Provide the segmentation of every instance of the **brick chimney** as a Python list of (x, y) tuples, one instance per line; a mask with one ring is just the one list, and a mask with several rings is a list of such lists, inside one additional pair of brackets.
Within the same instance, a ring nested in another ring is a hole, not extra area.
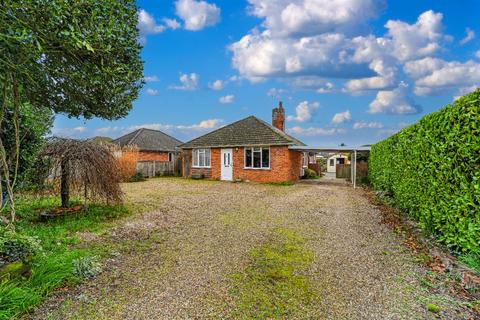
[(285, 131), (285, 111), (284, 109), (281, 101), (279, 101), (279, 104), (277, 108), (273, 108), (272, 113), (272, 125), (282, 131)]

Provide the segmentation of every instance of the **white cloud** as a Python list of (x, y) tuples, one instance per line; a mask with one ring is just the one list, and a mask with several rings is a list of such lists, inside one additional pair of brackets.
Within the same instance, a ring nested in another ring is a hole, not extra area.
[(142, 9), (139, 11), (138, 18), (138, 28), (140, 32), (140, 35), (143, 37), (149, 34), (155, 34), (163, 32), (165, 30), (165, 26), (157, 24), (153, 16), (151, 15), (146, 11)]
[(415, 80), (415, 87), (414, 92), (418, 95), (429, 95), (443, 93), (447, 90), (451, 90), (463, 87), (476, 87), (480, 86), (480, 64), (471, 60), (464, 62), (452, 61), (448, 62), (437, 58), (426, 58), (418, 60), (412, 61), (405, 64), (404, 69), (406, 73)]
[(214, 90), (221, 90), (226, 86), (227, 82), (226, 81), (218, 80), (217, 80), (212, 83), (210, 83), (208, 84), (209, 88), (213, 89)]
[(212, 26), (216, 24), (220, 21), (220, 14), (221, 10), (214, 4), (207, 3), (206, 1), (184, 0), (179, 0), (175, 2), (176, 9), (176, 13), (184, 22), (185, 29), (193, 31), (197, 31), (202, 29), (208, 26)]
[(475, 32), (469, 28), (466, 28), (465, 31), (466, 35), (460, 42), (461, 45), (463, 45), (469, 42), (475, 38)]
[(174, 30), (175, 30), (181, 27), (181, 25), (176, 19), (164, 18), (162, 20), (166, 27), (167, 28)]
[(316, 92), (321, 94), (328, 93), (332, 92), (334, 88), (335, 87), (333, 83), (329, 82), (326, 82), (325, 85), (317, 89)]
[(150, 88), (149, 87), (146, 91), (147, 95), (151, 96), (155, 96), (158, 95), (158, 90)]
[(267, 95), (267, 96), (271, 97), (275, 99), (279, 99), (282, 95), (282, 94), (286, 92), (286, 90), (285, 89), (277, 88), (272, 88), (268, 90)]
[(235, 96), (233, 95), (225, 95), (227, 96), (223, 96), (219, 98), (219, 102), (223, 104), (230, 104), (234, 102), (235, 98)]
[(287, 1), (283, 0), (249, 0), (251, 14), (257, 17), (264, 19), (264, 26), (276, 35), (283, 36), (303, 36), (331, 32), (344, 32), (348, 33), (362, 28), (367, 20), (376, 16), (384, 8), (384, 1), (372, 0), (291, 0)]
[(374, 122), (358, 121), (353, 124), (353, 129), (357, 130), (358, 129), (362, 129), (366, 128), (373, 129), (380, 129), (384, 127), (383, 123), (379, 122)]
[(287, 132), (293, 135), (304, 136), (330, 136), (338, 134), (342, 134), (346, 133), (346, 129), (332, 128), (320, 128), (314, 127), (304, 128), (297, 126), (291, 128), (287, 128)]
[(396, 79), (396, 68), (392, 66), (386, 65), (385, 61), (381, 59), (374, 59), (370, 64), (370, 68), (378, 74), (378, 76), (356, 79), (349, 80), (346, 84), (345, 89), (350, 92), (358, 92), (368, 90), (374, 90), (385, 89), (393, 87), (395, 83)]
[(350, 121), (352, 117), (351, 118), (351, 114), (349, 110), (343, 112), (337, 113), (333, 116), (332, 121), (333, 124), (340, 124), (346, 121)]
[(199, 76), (199, 75), (195, 73), (192, 73), (188, 74), (181, 74), (179, 79), (181, 83), (181, 85), (174, 85), (170, 86), (171, 89), (178, 90), (195, 90), (198, 88)]
[(442, 33), (443, 24), (442, 23), (443, 15), (430, 10), (421, 14), (418, 18), (415, 24), (411, 24), (398, 20), (389, 20), (385, 26), (388, 30), (388, 35), (393, 39), (393, 54), (399, 61), (406, 61), (417, 58), (428, 56), (433, 54), (440, 49), (440, 42), (444, 37)]
[(291, 116), (291, 115), (287, 117), (287, 121), (291, 121), (304, 122), (309, 120), (313, 117), (312, 116), (316, 109), (318, 109), (320, 105), (318, 102), (313, 102), (311, 103), (307, 101), (304, 101), (299, 103), (296, 107), (296, 114), (295, 116)]
[(80, 136), (87, 131), (87, 128), (83, 126), (76, 126), (78, 127), (70, 128), (62, 128), (54, 127), (52, 130), (52, 134), (55, 136), (69, 138), (79, 137)]
[(396, 89), (389, 91), (379, 91), (376, 96), (375, 100), (370, 103), (369, 108), (369, 113), (376, 113), (399, 114), (414, 114), (420, 112), (421, 110), (420, 106), (416, 105), (408, 94), (407, 85), (402, 82)]
[(161, 80), (155, 75), (151, 76), (146, 76), (143, 78), (145, 82), (157, 82)]

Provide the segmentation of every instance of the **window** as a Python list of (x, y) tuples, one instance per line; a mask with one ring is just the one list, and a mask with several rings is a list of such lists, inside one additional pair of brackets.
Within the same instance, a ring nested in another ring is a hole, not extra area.
[(314, 164), (316, 163), (316, 154), (314, 152), (310, 152), (309, 155), (309, 163)]
[(193, 152), (193, 167), (208, 168), (210, 168), (211, 163), (210, 162), (210, 149), (194, 149)]
[(308, 167), (307, 154), (307, 152), (303, 152), (303, 167)]
[(173, 154), (174, 153), (170, 152), (168, 154), (168, 160), (169, 162), (173, 162)]
[(267, 147), (249, 147), (245, 149), (245, 168), (262, 169), (270, 169), (270, 149)]
[(334, 166), (334, 159), (330, 159), (330, 166)]

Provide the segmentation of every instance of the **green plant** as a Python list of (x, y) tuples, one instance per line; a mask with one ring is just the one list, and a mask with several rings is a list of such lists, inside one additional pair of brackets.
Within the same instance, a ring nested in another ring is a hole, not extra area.
[(17, 261), (24, 261), (30, 258), (37, 253), (41, 251), (41, 247), (39, 239), (35, 237), (20, 234), (16, 232), (0, 226), (0, 268), (9, 263)]
[(391, 196), (394, 205), (408, 213), (412, 218), (416, 219), (424, 230), (438, 236), (439, 240), (455, 251), (480, 253), (480, 89), (472, 93), (458, 99), (450, 105), (421, 119), (417, 123), (402, 130), (398, 133), (374, 145), (369, 156), (369, 179), (375, 189), (384, 191)]
[(102, 270), (102, 266), (97, 256), (85, 256), (74, 260), (73, 263), (74, 270), (73, 273), (80, 278), (85, 279), (95, 278)]
[(475, 270), (480, 273), (480, 254), (479, 254), (467, 253), (469, 254), (464, 254), (459, 256), (459, 260), (465, 264), (469, 267)]
[(305, 179), (313, 179), (318, 178), (318, 177), (317, 173), (313, 170), (308, 168), (306, 168), (304, 172), (304, 174), (302, 178)]
[(440, 312), (440, 308), (434, 304), (430, 304), (432, 303), (428, 304), (427, 305), (427, 310), (433, 313), (437, 313)]
[(146, 181), (146, 179), (142, 173), (138, 172), (136, 173), (130, 177), (129, 182), (139, 182)]

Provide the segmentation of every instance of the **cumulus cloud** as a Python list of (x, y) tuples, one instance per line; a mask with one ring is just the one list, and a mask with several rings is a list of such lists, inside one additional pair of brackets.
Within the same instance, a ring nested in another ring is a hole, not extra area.
[(357, 130), (360, 129), (368, 128), (369, 129), (380, 129), (384, 127), (384, 124), (380, 122), (372, 121), (374, 122), (358, 121), (353, 124), (353, 129)]
[(329, 82), (326, 82), (324, 86), (322, 86), (316, 90), (316, 92), (321, 94), (328, 93), (332, 92), (334, 88), (335, 87), (333, 83)]
[(226, 81), (218, 80), (217, 80), (212, 83), (210, 83), (208, 84), (209, 88), (213, 89), (214, 90), (221, 90), (226, 86), (227, 82)]
[(207, 3), (206, 1), (184, 0), (178, 0), (175, 4), (176, 10), (176, 14), (184, 21), (184, 25), (185, 29), (193, 31), (197, 31), (209, 26), (212, 26), (216, 24), (220, 21), (220, 16), (221, 10), (214, 4)]
[(192, 73), (188, 74), (181, 74), (179, 79), (181, 83), (181, 85), (174, 85), (170, 86), (171, 89), (178, 90), (195, 90), (198, 88), (199, 76), (199, 75), (195, 73)]
[(469, 28), (466, 28), (465, 31), (466, 35), (460, 42), (461, 45), (463, 45), (469, 42), (475, 38), (475, 32)]
[(55, 136), (68, 138), (72, 138), (82, 136), (83, 133), (87, 132), (87, 128), (84, 126), (76, 126), (78, 127), (68, 128), (62, 128), (54, 127), (52, 130), (53, 135)]
[(338, 134), (342, 134), (346, 133), (346, 129), (332, 128), (324, 128), (312, 127), (304, 128), (297, 126), (290, 128), (287, 129), (287, 132), (293, 135), (304, 136), (330, 136)]
[(350, 121), (352, 117), (351, 118), (351, 114), (349, 110), (343, 112), (337, 113), (333, 116), (332, 121), (333, 124), (340, 124), (347, 121)]
[(155, 75), (151, 76), (145, 76), (143, 79), (144, 81), (148, 83), (149, 82), (156, 82), (160, 81), (158, 77)]
[(162, 20), (166, 27), (170, 29), (175, 30), (181, 27), (181, 25), (176, 19), (164, 18)]
[(165, 26), (157, 24), (153, 16), (151, 15), (146, 11), (142, 9), (139, 11), (138, 18), (138, 28), (142, 36), (145, 36), (149, 34), (154, 34), (163, 32), (165, 30)]
[(375, 113), (398, 114), (414, 114), (420, 112), (421, 110), (420, 106), (416, 105), (413, 100), (408, 94), (407, 85), (403, 83), (400, 83), (399, 87), (393, 90), (387, 91), (379, 91), (377, 94), (375, 99), (370, 103), (369, 108), (369, 113)]
[(431, 57), (409, 62), (405, 64), (404, 69), (407, 74), (415, 80), (415, 87), (414, 92), (418, 95), (428, 95), (442, 93), (446, 90), (453, 89), (460, 87), (476, 87), (480, 86), (480, 64), (471, 60), (463, 63), (456, 61), (452, 61), (448, 62), (441, 59)]
[(475, 55), (479, 60), (480, 58), (480, 50), (479, 50), (477, 51), (476, 51)]
[(296, 107), (295, 112), (296, 110), (296, 115), (294, 116), (291, 115), (287, 117), (287, 121), (291, 121), (304, 122), (310, 120), (315, 111), (319, 108), (320, 104), (317, 102), (312, 102), (304, 101), (299, 103)]
[(150, 88), (149, 87), (146, 91), (147, 95), (151, 96), (155, 96), (158, 95), (158, 90)]
[(443, 15), (430, 10), (421, 14), (418, 18), (415, 24), (411, 24), (398, 20), (389, 20), (385, 26), (388, 30), (388, 35), (393, 39), (393, 54), (399, 61), (405, 61), (434, 54), (434, 53), (440, 49), (440, 42), (443, 38), (442, 30), (443, 26), (442, 23)]
[(272, 88), (268, 90), (267, 95), (267, 96), (271, 97), (275, 99), (279, 99), (282, 95), (282, 94), (286, 92), (286, 90), (281, 88)]
[(234, 102), (235, 98), (235, 96), (233, 95), (225, 95), (227, 96), (223, 96), (219, 98), (219, 102), (222, 104), (230, 104)]

